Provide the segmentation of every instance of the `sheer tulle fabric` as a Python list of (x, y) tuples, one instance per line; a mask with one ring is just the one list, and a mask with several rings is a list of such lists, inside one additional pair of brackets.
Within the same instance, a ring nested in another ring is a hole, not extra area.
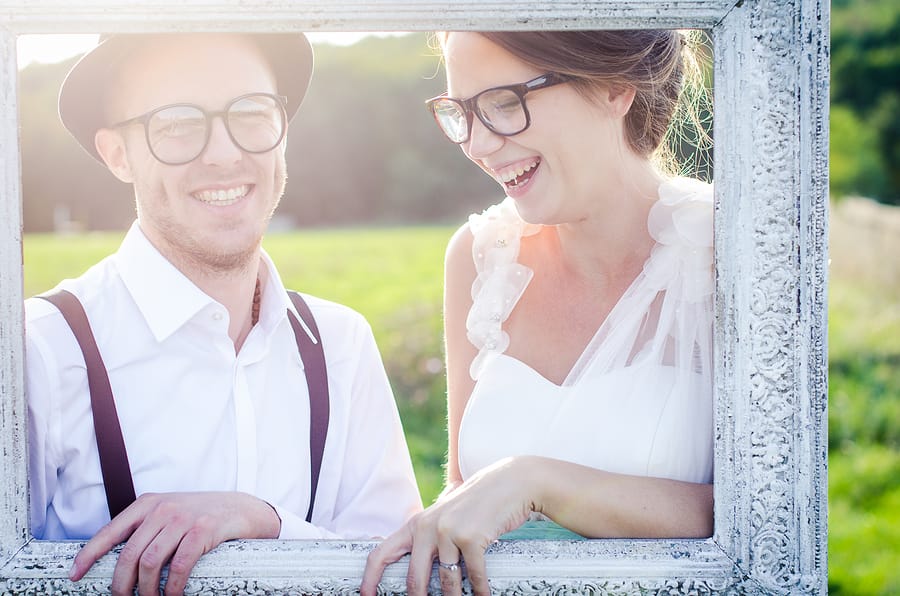
[(473, 254), (478, 274), (473, 287), (473, 305), (467, 320), (468, 338), (480, 350), (469, 371), (477, 383), (465, 411), (460, 432), (460, 467), (465, 477), (505, 456), (520, 454), (546, 455), (616, 472), (709, 482), (712, 476), (712, 355), (713, 297), (712, 186), (692, 179), (677, 178), (660, 185), (658, 199), (648, 216), (648, 230), (656, 243), (641, 272), (619, 300), (560, 387), (548, 381), (524, 364), (504, 354), (510, 340), (502, 326), (530, 281), (534, 272), (517, 261), (520, 238), (537, 232), (539, 227), (521, 221), (510, 198), (469, 219), (474, 237)]

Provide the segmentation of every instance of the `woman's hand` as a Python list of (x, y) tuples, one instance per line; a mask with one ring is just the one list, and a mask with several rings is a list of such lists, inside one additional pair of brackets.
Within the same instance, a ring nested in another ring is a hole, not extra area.
[(698, 538), (711, 536), (713, 528), (713, 485), (613, 473), (573, 463), (537, 456), (520, 456), (505, 459), (482, 470), (454, 490), (441, 496), (436, 503), (414, 518), (370, 553), (364, 573), (361, 589), (362, 596), (373, 596), (386, 566), (411, 552), (407, 580), (408, 592), (414, 596), (426, 594), (434, 559), (438, 557), (442, 590), (446, 594), (461, 594), (462, 569), (453, 567), (463, 561), (474, 592), (477, 596), (490, 594), (483, 553), (502, 534), (520, 526), (532, 511), (541, 512), (562, 526), (586, 537), (673, 538)]
[(407, 576), (407, 591), (412, 596), (426, 595), (435, 557), (440, 562), (439, 573), (443, 593), (451, 595), (462, 594), (463, 562), (474, 593), (478, 596), (490, 594), (484, 556), (486, 550), (499, 536), (520, 526), (535, 509), (536, 479), (540, 476), (530, 472), (530, 457), (506, 458), (481, 471), (451, 492), (446, 492), (430, 507), (410, 520), (405, 526), (387, 538), (369, 554), (361, 587), (361, 596), (373, 596), (386, 566), (411, 553)]

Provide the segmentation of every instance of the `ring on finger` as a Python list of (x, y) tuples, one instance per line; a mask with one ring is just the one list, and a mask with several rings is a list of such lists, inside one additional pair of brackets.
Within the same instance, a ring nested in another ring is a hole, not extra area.
[(441, 568), (451, 572), (454, 572), (460, 569), (459, 562), (455, 563), (446, 563), (439, 560), (437, 565)]

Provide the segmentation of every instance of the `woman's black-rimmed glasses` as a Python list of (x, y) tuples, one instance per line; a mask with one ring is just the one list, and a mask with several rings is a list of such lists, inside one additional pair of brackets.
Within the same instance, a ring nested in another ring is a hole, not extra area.
[(166, 165), (181, 165), (191, 162), (202, 154), (210, 140), (213, 118), (221, 117), (231, 139), (238, 148), (249, 153), (264, 153), (272, 150), (283, 140), (286, 130), (286, 97), (265, 93), (253, 93), (240, 96), (230, 101), (222, 111), (209, 111), (195, 104), (171, 104), (157, 108), (139, 116), (116, 123), (112, 127), (120, 127), (138, 123), (143, 125), (148, 146), (154, 157)]
[(530, 126), (530, 116), (525, 101), (525, 95), (534, 91), (569, 81), (569, 77), (555, 73), (547, 73), (523, 83), (496, 87), (484, 90), (469, 99), (457, 99), (444, 96), (440, 96), (427, 100), (426, 104), (441, 129), (450, 140), (457, 144), (465, 143), (469, 139), (473, 122), (473, 114), (491, 131), (502, 136), (511, 136), (521, 133)]

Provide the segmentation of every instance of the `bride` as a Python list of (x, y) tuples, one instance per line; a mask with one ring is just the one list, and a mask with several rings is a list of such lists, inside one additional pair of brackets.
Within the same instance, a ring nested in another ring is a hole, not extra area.
[(449, 447), (446, 488), (434, 504), (381, 543), (369, 556), (361, 588), (362, 595), (373, 595), (385, 566), (409, 552), (408, 593), (425, 594), (435, 558), (444, 594), (460, 594), (464, 567), (475, 594), (490, 594), (483, 553), (494, 540), (534, 519), (548, 519), (584, 537), (706, 537), (713, 532), (712, 320), (713, 272), (712, 187), (697, 180), (667, 176), (656, 158), (683, 92), (690, 48), (678, 31), (624, 31), (449, 33), (440, 35), (449, 92), (427, 102), (442, 132), (504, 189), (506, 200), (471, 218), (450, 240), (445, 263), (445, 328), (448, 380)]

